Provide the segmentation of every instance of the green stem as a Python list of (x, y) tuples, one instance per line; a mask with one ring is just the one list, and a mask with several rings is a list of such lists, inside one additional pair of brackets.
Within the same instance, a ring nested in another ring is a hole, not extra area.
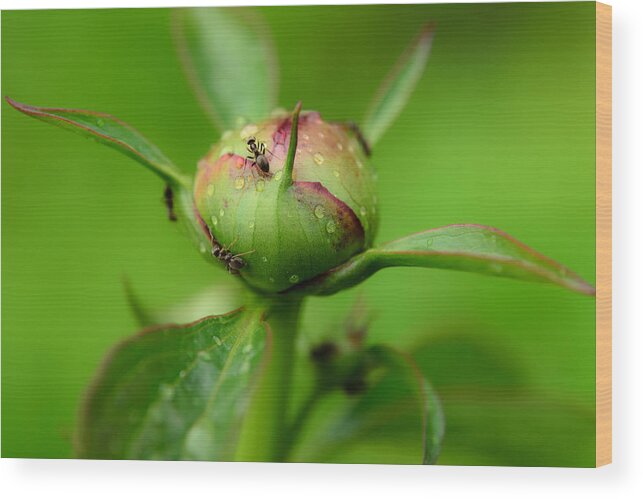
[(282, 450), (283, 454), (279, 458), (280, 461), (287, 461), (290, 454), (310, 416), (320, 400), (327, 391), (318, 384), (312, 390), (292, 422), (289, 428)]
[(266, 321), (270, 328), (272, 340), (270, 357), (256, 389), (244, 421), (236, 456), (237, 461), (277, 461), (283, 458), (289, 441), (288, 434), (288, 415), (290, 392), (295, 355), (295, 343), (302, 302), (301, 298), (288, 298), (267, 302)]

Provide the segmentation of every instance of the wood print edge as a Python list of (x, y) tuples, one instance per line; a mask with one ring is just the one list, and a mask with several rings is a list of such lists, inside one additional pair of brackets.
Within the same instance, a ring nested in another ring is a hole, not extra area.
[(612, 115), (612, 11), (611, 6), (596, 2), (596, 285), (596, 467), (611, 463), (612, 459), (612, 288), (612, 254), (611, 224), (612, 214)]

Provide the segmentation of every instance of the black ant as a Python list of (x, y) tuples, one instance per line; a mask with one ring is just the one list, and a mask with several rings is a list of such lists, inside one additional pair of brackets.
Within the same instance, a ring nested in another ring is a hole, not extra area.
[(252, 166), (257, 166), (262, 174), (269, 174), (269, 162), (266, 156), (267, 149), (265, 143), (256, 141), (258, 140), (253, 136), (252, 136), (247, 139), (247, 150), (253, 155), (246, 158), (252, 160)]
[(254, 250), (235, 255), (230, 250), (234, 242), (227, 248), (222, 245), (217, 241), (213, 239), (213, 245), (211, 255), (226, 265), (228, 272), (234, 275), (238, 275), (240, 270), (246, 266), (246, 262), (240, 257), (246, 254), (253, 253)]
[(168, 183), (164, 191), (164, 202), (166, 206), (168, 214), (169, 221), (177, 221), (177, 217), (174, 211), (174, 207), (173, 190)]

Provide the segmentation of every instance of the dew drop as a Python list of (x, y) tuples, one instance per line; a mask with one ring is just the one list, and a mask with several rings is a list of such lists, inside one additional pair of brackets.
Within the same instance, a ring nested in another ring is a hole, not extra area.
[(427, 247), (430, 248), (433, 246), (433, 240), (434, 239), (431, 238), (427, 239), (426, 244)]
[(266, 263), (268, 262), (268, 258), (266, 256), (262, 256), (262, 260), (265, 264)]
[(259, 192), (263, 192), (265, 188), (265, 182), (263, 179), (259, 179), (256, 183), (256, 190)]
[(214, 335), (213, 334), (212, 340), (217, 344), (215, 345), (220, 346), (222, 345), (222, 341), (221, 340), (218, 336)]
[(273, 277), (269, 277), (269, 281), (273, 283), (275, 282), (275, 279)]
[(283, 172), (281, 169), (274, 174), (274, 179), (278, 181), (279, 180), (282, 178)]
[(247, 353), (251, 352), (253, 348), (251, 343), (249, 343), (245, 345), (242, 351), (247, 354)]
[(331, 220), (326, 224), (326, 228), (327, 232), (331, 234), (335, 232), (336, 230), (336, 226), (335, 222)]
[(310, 137), (306, 134), (303, 134), (302, 136), (304, 140), (309, 140)]
[(211, 220), (213, 225), (215, 226), (217, 225), (219, 221), (217, 217), (214, 215), (212, 215)]
[(294, 274), (290, 276), (289, 281), (294, 284), (298, 282), (299, 282), (299, 276)]
[(356, 162), (358, 168), (361, 169), (363, 168), (363, 162), (362, 164), (361, 160), (357, 159)]
[(321, 205), (317, 205), (314, 209), (314, 213), (317, 218), (320, 219), (324, 218), (326, 212), (325, 208)]
[(233, 133), (231, 130), (228, 130), (224, 132), (221, 137), (222, 140), (229, 140)]
[(344, 147), (342, 143), (340, 142), (339, 141), (336, 145), (336, 146), (339, 151), (343, 151)]
[(249, 371), (250, 367), (250, 363), (247, 359), (246, 361), (244, 361), (241, 367), (241, 371), (242, 373), (246, 373)]
[(340, 174), (341, 173), (337, 170), (334, 170), (333, 173), (335, 177), (339, 178)]
[(203, 360), (206, 361), (212, 360), (211, 359), (211, 355), (209, 352), (205, 351), (201, 351), (198, 353), (198, 357)]
[(187, 371), (183, 370), (182, 369), (179, 373), (179, 377), (181, 378), (185, 378), (187, 375)]
[(96, 123), (97, 126), (99, 127), (103, 127), (104, 125), (104, 120), (99, 118)]
[(502, 273), (502, 266), (498, 263), (495, 263), (491, 264), (491, 270), (495, 273), (499, 274)]
[(321, 153), (315, 153), (313, 157), (314, 160), (317, 165), (322, 165), (324, 161), (325, 158), (324, 157)]
[(243, 175), (235, 179), (235, 184), (234, 182), (235, 188), (235, 189), (239, 190), (244, 188), (245, 182)]
[(367, 214), (367, 209), (363, 206), (361, 206), (360, 209), (360, 213), (362, 217), (365, 217)]
[(355, 151), (354, 147), (351, 143), (348, 148), (348, 149), (350, 153), (354, 153)]
[(222, 217), (225, 215), (225, 211), (222, 207), (219, 211), (219, 216)]
[(207, 250), (205, 243), (200, 243), (199, 247), (199, 251), (203, 254), (205, 254)]
[(253, 229), (255, 226), (255, 222), (253, 221), (249, 221), (248, 224), (249, 229)]
[(215, 189), (213, 184), (210, 184), (207, 189), (207, 192), (208, 196), (212, 196), (214, 193)]

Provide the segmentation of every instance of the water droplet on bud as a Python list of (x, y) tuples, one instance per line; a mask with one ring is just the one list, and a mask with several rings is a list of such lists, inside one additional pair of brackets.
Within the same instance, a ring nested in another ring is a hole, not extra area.
[(326, 224), (326, 228), (327, 232), (332, 234), (333, 233), (336, 231), (336, 226), (335, 222), (331, 220)]
[(283, 172), (281, 169), (274, 174), (274, 179), (278, 181), (279, 180), (282, 178)]
[(337, 170), (334, 170), (333, 173), (335, 177), (339, 178), (340, 174), (341, 173)]
[(298, 282), (299, 282), (299, 276), (294, 274), (290, 276), (289, 281), (294, 284)]
[(99, 127), (103, 127), (104, 125), (104, 120), (99, 118), (96, 123), (97, 126)]
[(265, 188), (265, 182), (263, 179), (259, 179), (256, 183), (256, 188), (257, 192), (263, 192)]
[(207, 189), (207, 192), (208, 196), (212, 196), (214, 193), (215, 189), (213, 184), (210, 184)]
[(214, 215), (212, 215), (211, 220), (213, 225), (216, 226), (218, 223), (218, 218)]
[(321, 205), (317, 205), (314, 209), (314, 213), (317, 218), (320, 219), (324, 218), (326, 212), (325, 208)]
[(324, 156), (320, 153), (315, 153), (313, 157), (314, 160), (317, 165), (322, 165), (324, 162)]
[(336, 146), (339, 151), (343, 151), (344, 147), (342, 143), (340, 142), (339, 141), (336, 145)]
[(362, 217), (366, 216), (367, 214), (367, 209), (363, 206), (361, 207), (360, 208), (360, 213)]
[(222, 345), (222, 341), (221, 340), (218, 336), (214, 335), (213, 334), (212, 340), (217, 344), (215, 345), (220, 346)]
[(245, 182), (244, 178), (242, 176), (235, 178), (235, 184), (234, 182), (235, 188), (235, 189), (240, 190), (244, 188)]
[(223, 208), (222, 207), (219, 211), (219, 216), (222, 217), (225, 215), (225, 212)]

